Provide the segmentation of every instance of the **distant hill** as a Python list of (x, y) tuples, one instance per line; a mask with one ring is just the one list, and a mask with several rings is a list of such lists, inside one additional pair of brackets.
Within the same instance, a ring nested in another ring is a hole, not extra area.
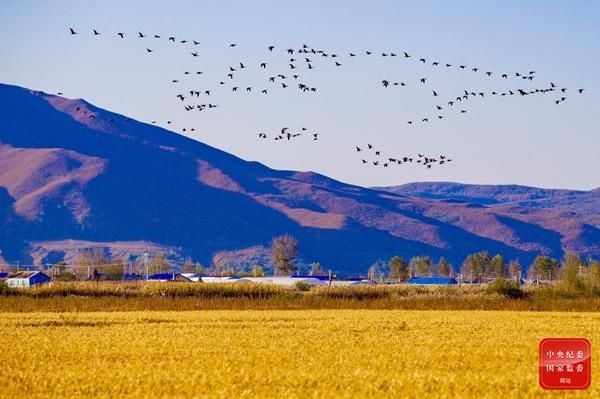
[[(268, 262), (267, 246), (274, 235), (290, 233), (300, 241), (300, 259), (306, 263), (318, 261), (325, 267), (344, 273), (364, 273), (372, 263), (398, 254), (408, 258), (417, 255), (446, 256), (457, 268), (467, 254), (484, 249), (527, 264), (539, 253), (560, 257), (567, 250), (590, 256), (600, 256), (600, 230), (594, 203), (598, 189), (591, 194), (524, 188), (520, 194), (500, 187), (470, 191), (464, 188), (449, 196), (441, 182), (438, 188), (398, 192), (401, 188), (372, 189), (346, 184), (312, 172), (280, 171), (271, 169), (257, 162), (250, 162), (181, 135), (98, 108), (83, 100), (62, 98), (8, 85), (0, 85), (0, 247), (3, 259), (42, 263), (65, 259), (72, 263), (77, 249), (98, 245), (114, 254), (138, 254), (148, 247), (152, 251), (163, 250), (178, 259), (189, 256), (207, 265), (216, 262), (246, 267), (257, 262)], [(547, 201), (561, 201), (562, 207), (551, 206)]]
[(422, 198), (452, 200), (489, 206), (506, 205), (539, 209), (547, 209), (558, 210), (584, 216), (596, 217), (600, 216), (600, 188), (588, 191), (557, 189), (547, 189), (515, 185), (479, 185), (448, 182), (426, 182), (422, 183), (411, 183), (400, 186), (377, 188), (402, 195)]

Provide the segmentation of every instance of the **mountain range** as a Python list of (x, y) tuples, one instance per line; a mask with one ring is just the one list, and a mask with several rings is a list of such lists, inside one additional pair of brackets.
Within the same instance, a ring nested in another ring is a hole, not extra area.
[(313, 172), (273, 170), (260, 163), (247, 161), (182, 135), (102, 109), (80, 99), (69, 99), (0, 83), (0, 260), (40, 264), (60, 261), (75, 262), (77, 250), (98, 245), (114, 256), (164, 251), (175, 260), (190, 257), (207, 265), (216, 264), (242, 268), (257, 263), (268, 263), (268, 248), (273, 237), (287, 232), (299, 240), (299, 258), (303, 263), (320, 262), (324, 267), (348, 274), (364, 273), (372, 263), (398, 255), (408, 258), (418, 255), (445, 256), (457, 269), (468, 254), (483, 250), (528, 264), (538, 253), (561, 258), (568, 250), (586, 257), (600, 257), (600, 189), (585, 191), (544, 189), (512, 185), (468, 185), (456, 183), (415, 183), (393, 187), (368, 188), (347, 184)]

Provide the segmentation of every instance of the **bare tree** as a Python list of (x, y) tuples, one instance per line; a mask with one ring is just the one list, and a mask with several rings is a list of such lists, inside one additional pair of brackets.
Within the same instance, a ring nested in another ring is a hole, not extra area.
[(276, 270), (276, 274), (281, 275), (292, 274), (295, 270), (295, 265), (298, 249), (298, 241), (290, 235), (286, 234), (273, 238), (271, 245), (271, 257)]

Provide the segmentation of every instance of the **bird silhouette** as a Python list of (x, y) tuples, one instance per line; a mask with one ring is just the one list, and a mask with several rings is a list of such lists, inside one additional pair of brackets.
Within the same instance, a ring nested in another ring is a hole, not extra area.
[(93, 34), (96, 36), (101, 34), (95, 29), (93, 29)]
[(69, 28), (70, 32), (71, 35), (75, 35), (78, 34), (73, 28)]
[(147, 36), (145, 35), (140, 32), (138, 32), (139, 38), (143, 38)]
[(120, 32), (116, 34), (121, 37), (123, 40), (124, 38), (124, 33)]

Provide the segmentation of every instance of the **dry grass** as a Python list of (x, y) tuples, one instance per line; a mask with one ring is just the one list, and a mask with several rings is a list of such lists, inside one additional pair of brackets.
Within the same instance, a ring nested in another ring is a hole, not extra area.
[[(61, 397), (265, 397), (305, 398), (309, 397), (510, 398), (563, 397), (561, 393), (544, 392), (537, 383), (537, 346), (542, 338), (550, 336), (585, 336), (594, 343), (600, 341), (600, 315), (592, 313), (570, 313), (344, 310), (294, 311), (123, 312), (3, 314), (0, 327), (5, 344), (0, 352), (0, 376), (1, 396), (34, 398)], [(600, 397), (600, 386), (593, 383), (589, 391), (569, 393), (569, 397)], [(596, 347), (592, 345), (594, 359), (598, 357)], [(594, 367), (593, 381), (600, 376)]]
[(383, 309), (444, 310), (522, 310), (545, 311), (600, 311), (600, 297), (567, 293), (551, 288), (527, 288), (520, 299), (509, 298), (482, 286), (440, 287), (392, 286), (317, 287), (305, 292), (294, 288), (259, 284), (230, 284), (111, 282), (70, 282), (57, 283), (27, 290), (4, 290), (0, 292), (0, 311), (23, 312), (48, 311), (52, 312), (81, 311), (191, 310), (216, 309)]

